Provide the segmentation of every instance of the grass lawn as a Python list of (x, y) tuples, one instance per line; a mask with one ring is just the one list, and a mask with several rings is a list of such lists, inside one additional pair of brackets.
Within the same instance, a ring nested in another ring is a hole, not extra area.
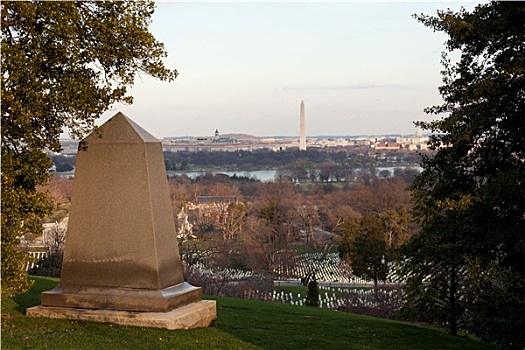
[(464, 350), (492, 349), (496, 348), (471, 339), (453, 337), (440, 330), (323, 309), (228, 298), (211, 298), (217, 300), (218, 319), (215, 325), (206, 329), (182, 330), (171, 331), (162, 329), (131, 327), (89, 322), (25, 317), (25, 311), (27, 307), (39, 304), (41, 291), (51, 289), (59, 280), (48, 278), (34, 277), (36, 282), (30, 293), (13, 298), (2, 298), (2, 349), (191, 349), (349, 349), (459, 349)]

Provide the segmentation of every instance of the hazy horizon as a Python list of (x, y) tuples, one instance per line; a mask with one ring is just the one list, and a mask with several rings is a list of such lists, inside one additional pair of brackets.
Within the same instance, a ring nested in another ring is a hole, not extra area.
[[(306, 139), (313, 138), (347, 138), (370, 137), (401, 137), (414, 136), (415, 132), (406, 134), (395, 133), (373, 134), (352, 134), (330, 135), (306, 135)], [(220, 133), (220, 137), (232, 135), (242, 135), (249, 136), (255, 138), (294, 138), (298, 139), (300, 137), (297, 135), (254, 135), (241, 132), (231, 133)], [(203, 138), (205, 137), (210, 138), (214, 137), (213, 131), (212, 133), (199, 135), (171, 135), (161, 136), (157, 138), (171, 138), (175, 139), (192, 138)], [(65, 136), (60, 138), (63, 140), (73, 140), (69, 136)], [(424, 133), (421, 135), (426, 136), (433, 134), (429, 132), (428, 133)]]
[(405, 2), (263, 3), (221, 3), (158, 2), (150, 29), (157, 39), (163, 42), (168, 53), (167, 66), (178, 70), (179, 76), (173, 83), (159, 82), (147, 76), (139, 77), (130, 93), (134, 96), (134, 104), (129, 106), (118, 104), (101, 117), (100, 125), (120, 110), (156, 137), (171, 137), (191, 135), (212, 135), (216, 128), (223, 134), (240, 133), (262, 137), (274, 135), (293, 137), (299, 135), (299, 108), (301, 100), (305, 101), (307, 135), (375, 135), (392, 134), (407, 135), (415, 133), (414, 121), (435, 119), (423, 112), (423, 108), (442, 103), (437, 89), (441, 84), (441, 56), (447, 36), (424, 26), (411, 17), (415, 13), (435, 14), (437, 9), (459, 10), (462, 4), (470, 11), (476, 4), (472, 2), (413, 3)]

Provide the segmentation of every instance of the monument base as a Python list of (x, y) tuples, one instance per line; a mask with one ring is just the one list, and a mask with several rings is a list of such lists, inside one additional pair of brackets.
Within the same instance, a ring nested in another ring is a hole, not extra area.
[(90, 309), (59, 307), (39, 306), (31, 307), (26, 310), (26, 315), (30, 317), (41, 317), (61, 319), (83, 320), (87, 321), (102, 322), (133, 326), (163, 328), (171, 330), (182, 329), (201, 328), (210, 326), (217, 319), (216, 310), (216, 301), (202, 300), (167, 312), (148, 312), (120, 311), (101, 309)]
[(202, 288), (193, 286), (186, 282), (185, 282), (159, 290), (152, 290), (132, 288), (126, 288), (95, 286), (67, 286), (59, 285), (53, 289), (42, 293), (41, 304), (46, 307), (73, 308), (84, 309), (104, 309), (120, 311), (149, 312), (159, 312), (164, 313), (184, 306), (202, 300)]

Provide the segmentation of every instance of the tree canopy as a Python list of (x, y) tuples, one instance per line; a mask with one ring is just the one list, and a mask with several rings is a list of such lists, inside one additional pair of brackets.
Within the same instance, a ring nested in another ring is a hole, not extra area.
[(178, 73), (165, 67), (162, 60), (167, 54), (163, 46), (148, 30), (154, 10), (154, 2), (116, 1), (86, 1), (64, 2), (32, 1), (1, 1), (1, 84), (2, 208), (2, 292), (8, 294), (22, 292), (29, 287), (23, 270), (24, 254), (16, 249), (19, 237), (27, 233), (39, 234), (41, 230), (41, 218), (51, 211), (52, 204), (45, 193), (36, 190), (47, 182), (50, 163), (45, 151), (60, 151), (59, 137), (62, 132), (68, 129), (71, 135), (80, 137), (94, 128), (96, 119), (117, 101), (132, 103), (132, 97), (127, 94), (127, 89), (134, 83), (137, 73), (147, 74), (170, 82)]
[[(477, 6), (473, 11), (438, 11), (436, 16), (419, 15), (415, 17), (424, 25), (447, 34), (446, 50), (443, 54), (443, 84), (439, 89), (444, 102), (440, 105), (427, 108), (426, 113), (444, 116), (431, 122), (421, 122), (417, 125), (433, 132), (429, 145), (436, 153), (433, 158), (424, 157), (422, 162), (423, 172), (416, 179), (412, 189), (416, 203), (414, 213), (420, 220), (422, 227), (420, 233), (410, 241), (405, 250), (410, 266), (407, 270), (412, 291), (419, 290), (414, 296), (420, 301), (427, 300), (426, 311), (444, 306), (432, 298), (428, 298), (439, 279), (449, 306), (447, 319), (456, 322), (446, 326), (455, 334), (459, 325), (477, 333), (485, 340), (496, 342), (506, 348), (524, 348), (525, 342), (522, 331), (525, 325), (525, 215), (525, 2), (491, 2)], [(458, 301), (465, 301), (458, 292), (468, 287), (472, 297), (466, 307), (458, 308)], [(457, 60), (452, 59), (454, 51), (461, 53)]]

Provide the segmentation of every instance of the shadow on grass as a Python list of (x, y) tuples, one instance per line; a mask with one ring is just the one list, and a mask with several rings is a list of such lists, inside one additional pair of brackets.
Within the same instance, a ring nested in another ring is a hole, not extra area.
[(21, 294), (12, 298), (12, 299), (16, 304), (15, 310), (19, 312), (24, 315), (26, 314), (26, 309), (33, 306), (40, 305), (41, 301), (41, 293), (48, 290), (52, 289), (59, 283), (59, 279), (53, 278), (41, 277), (35, 276), (31, 276), (29, 279), (34, 281), (34, 285), (29, 293)]

